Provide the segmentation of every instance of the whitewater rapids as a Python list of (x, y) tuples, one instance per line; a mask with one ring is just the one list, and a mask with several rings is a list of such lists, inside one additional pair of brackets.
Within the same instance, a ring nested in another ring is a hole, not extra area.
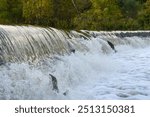
[[(110, 99), (150, 99), (150, 70), (149, 66), (150, 62), (149, 60), (150, 56), (150, 31), (112, 31), (108, 32), (104, 31), (87, 31), (83, 30), (79, 31), (68, 31), (60, 30), (50, 27), (45, 28), (32, 26), (14, 26), (0, 25), (0, 99), (12, 99), (10, 100), (33, 99), (70, 99)], [(50, 74), (57, 78), (55, 84)], [(55, 86), (60, 91), (53, 91)], [(113, 52), (116, 48), (117, 53)]]
[[(35, 65), (26, 62), (18, 63), (9, 63), (4, 66), (0, 66), (0, 99), (70, 99), (93, 99), (91, 100), (100, 99), (150, 99), (150, 59), (150, 47), (139, 48), (135, 48), (131, 46), (123, 45), (117, 45), (116, 48), (118, 52), (117, 53), (103, 54), (99, 52), (98, 48), (91, 46), (91, 51), (85, 52), (77, 52), (70, 55), (59, 56), (55, 56), (54, 59), (49, 58), (42, 60)], [(52, 90), (52, 85), (50, 81), (49, 74), (53, 74), (58, 80), (58, 86), (60, 91), (61, 92), (57, 93)], [(65, 96), (62, 94), (67, 91), (67, 95)], [(89, 41), (89, 47), (92, 41)]]

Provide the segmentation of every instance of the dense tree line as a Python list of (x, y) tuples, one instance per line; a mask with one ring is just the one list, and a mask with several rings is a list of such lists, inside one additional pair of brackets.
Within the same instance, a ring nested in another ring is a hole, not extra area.
[(0, 0), (0, 24), (27, 24), (44, 26), (48, 26), (65, 29), (76, 29), (97, 30), (136, 30), (140, 29), (145, 30), (150, 29), (150, 0)]

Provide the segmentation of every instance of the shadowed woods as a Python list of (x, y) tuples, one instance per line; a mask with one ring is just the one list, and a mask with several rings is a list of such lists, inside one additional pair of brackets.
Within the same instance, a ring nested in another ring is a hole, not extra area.
[(0, 0), (0, 24), (26, 24), (43, 26), (54, 27), (59, 29), (63, 29), (92, 30), (144, 30), (149, 30), (150, 28), (150, 6), (150, 0)]

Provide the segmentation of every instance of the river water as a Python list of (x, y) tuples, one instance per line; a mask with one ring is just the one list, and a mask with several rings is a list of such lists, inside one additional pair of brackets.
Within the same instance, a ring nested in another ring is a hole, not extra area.
[[(123, 99), (150, 99), (150, 59), (150, 47), (140, 47), (136, 48), (131, 46), (125, 45), (120, 45), (116, 46), (117, 53), (112, 52), (108, 54), (103, 54), (99, 51), (97, 47), (92, 46), (92, 41), (88, 42), (89, 47), (91, 43), (91, 51), (85, 52), (79, 52), (73, 53), (69, 55), (60, 56), (56, 56), (53, 58), (46, 58), (35, 64), (31, 64), (26, 62), (16, 63), (9, 63), (5, 65), (0, 67), (0, 99), (70, 99), (93, 99), (91, 100), (100, 99), (110, 99), (114, 100)], [(57, 78), (58, 82), (59, 93), (55, 92), (52, 88), (51, 78), (50, 78), (49, 74), (53, 74)], [(62, 94), (65, 92), (65, 95)]]
[[(92, 78), (96, 80), (90, 80), (76, 88), (73, 91), (70, 96), (71, 99), (150, 99), (150, 66), (149, 68), (150, 60), (150, 52), (150, 48), (136, 49), (135, 49), (128, 47), (120, 47), (118, 53), (107, 56), (105, 56), (104, 60), (100, 62), (96, 63), (93, 69), (96, 69), (92, 72), (96, 72), (90, 76), (89, 72), (87, 77), (91, 77)], [(96, 61), (101, 60), (99, 55), (99, 60), (97, 57)], [(94, 60), (93, 56), (91, 59)]]
[[(108, 32), (102, 31), (98, 32), (94, 31), (67, 31), (55, 29), (50, 27), (46, 28), (31, 26), (12, 26), (0, 25), (0, 99), (48, 99), (54, 99), (52, 100), (61, 99), (68, 100), (77, 99), (89, 99), (93, 100), (98, 99), (114, 99), (112, 100), (124, 99), (128, 100), (135, 99), (150, 99), (150, 66), (149, 68), (150, 60), (150, 31), (114, 31)], [(113, 44), (117, 52), (115, 53), (113, 49)], [(50, 74), (54, 76), (54, 80), (50, 75)]]

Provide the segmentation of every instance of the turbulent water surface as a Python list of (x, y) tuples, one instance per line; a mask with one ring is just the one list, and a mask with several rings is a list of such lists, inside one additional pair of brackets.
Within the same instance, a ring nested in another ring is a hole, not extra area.
[[(150, 99), (150, 59), (150, 46), (149, 48), (150, 42), (148, 37), (133, 37), (125, 38), (117, 40), (115, 37), (112, 39), (116, 46), (117, 54), (108, 46), (104, 38), (100, 35), (90, 40), (85, 40), (79, 37), (77, 42), (73, 42), (72, 44), (74, 48), (78, 47), (77, 44), (85, 48), (79, 49), (74, 53), (60, 55), (55, 53), (53, 56), (44, 56), (44, 57), (34, 61), (14, 61), (16, 62), (7, 61), (7, 56), (5, 58), (7, 62), (3, 65), (0, 66), (0, 99)], [(54, 75), (57, 79), (58, 84), (59, 92), (54, 91), (52, 82), (51, 78), (49, 74)], [(6, 55), (12, 50), (7, 48), (8, 51), (4, 54)], [(63, 47), (66, 52), (69, 51), (64, 47)], [(17, 52), (21, 55), (24, 56), (24, 55)], [(40, 46), (38, 44), (38, 49)], [(12, 42), (15, 43), (15, 41)]]

